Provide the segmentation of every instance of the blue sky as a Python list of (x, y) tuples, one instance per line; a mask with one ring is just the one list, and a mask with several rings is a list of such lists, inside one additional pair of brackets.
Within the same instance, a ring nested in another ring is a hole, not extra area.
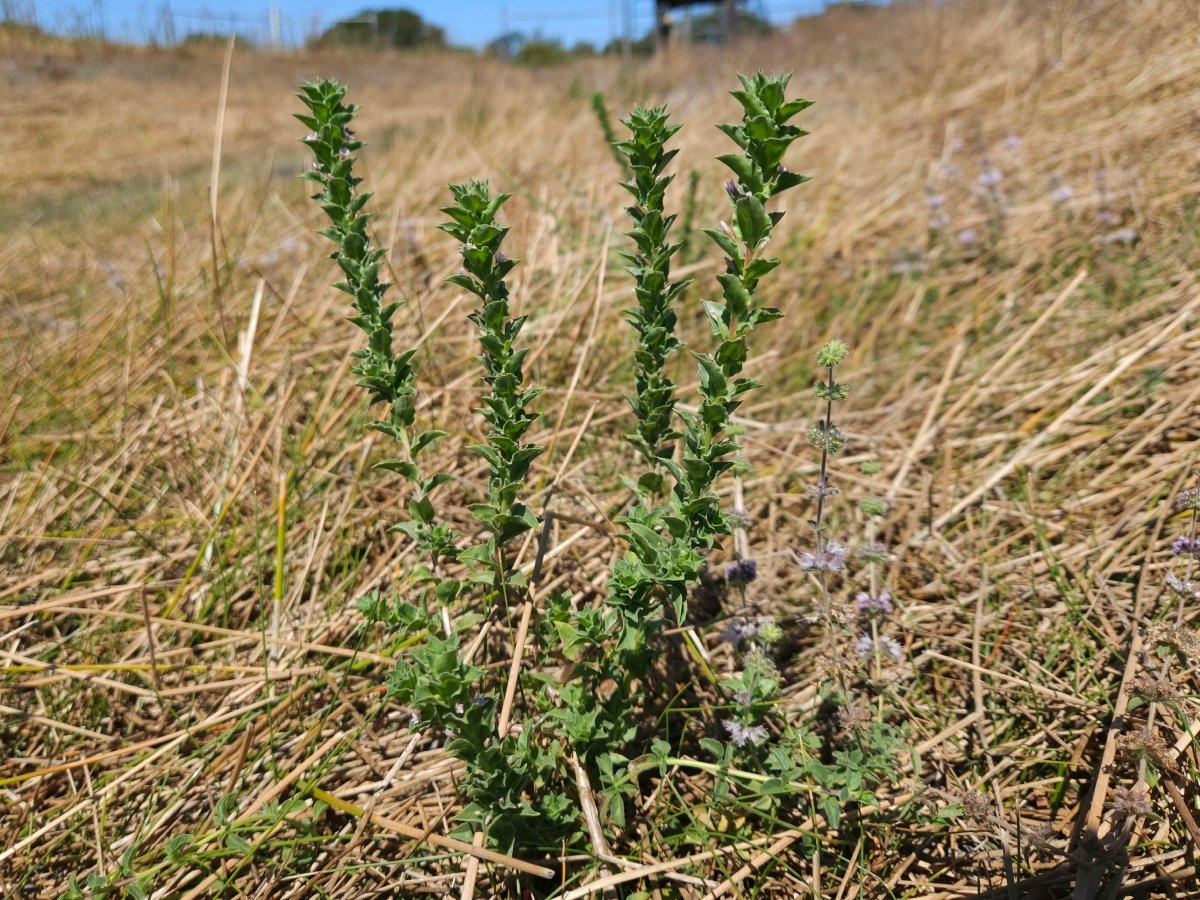
[[(285, 43), (298, 43), (340, 19), (351, 17), (365, 9), (409, 8), (426, 20), (445, 29), (451, 43), (480, 47), (507, 29), (558, 38), (568, 45), (585, 40), (601, 46), (621, 34), (627, 9), (635, 38), (648, 32), (653, 15), (653, 0), (297, 0), (243, 0), (237, 3), (226, 0), (20, 0), (4, 4), (20, 18), (56, 32), (101, 35), (113, 40), (169, 40), (169, 27), (179, 39), (191, 31), (226, 32), (232, 28), (259, 42), (269, 41), (272, 8), (278, 9), (278, 26)], [(824, 8), (828, 0), (750, 0), (746, 7), (780, 24)]]

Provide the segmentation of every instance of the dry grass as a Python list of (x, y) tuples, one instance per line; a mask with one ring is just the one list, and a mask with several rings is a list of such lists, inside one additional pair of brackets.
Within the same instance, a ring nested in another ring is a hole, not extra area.
[[(363, 630), (353, 599), (399, 579), (409, 551), (387, 528), (403, 507), (402, 485), (368, 467), (378, 453), (347, 369), (354, 333), (297, 173), (306, 162), (290, 94), (299, 79), (325, 74), (351, 81), (367, 148), (365, 171), (398, 290), (421, 314), (405, 327), (426, 348), (426, 412), (454, 433), (441, 452), (469, 500), (485, 477), (469, 453), (475, 395), (466, 299), (443, 280), (456, 266), (452, 244), (434, 229), (447, 182), (485, 176), (509, 192), (510, 247), (524, 258), (513, 292), (536, 346), (529, 371), (547, 390), (539, 440), (551, 446), (534, 489), (556, 484), (560, 519), (547, 557), (554, 582), (593, 594), (618, 548), (602, 526), (632, 452), (622, 445), (626, 287), (611, 252), (624, 228), (615, 171), (586, 101), (599, 88), (615, 108), (665, 100), (684, 128), (679, 159), (701, 172), (700, 222), (719, 216), (722, 139), (709, 125), (734, 114), (727, 91), (735, 69), (793, 68), (793, 88), (816, 100), (793, 165), (815, 179), (794, 194), (779, 252), (788, 263), (769, 291), (789, 318), (765, 331), (756, 373), (768, 386), (745, 413), (753, 551), (762, 563), (760, 608), (790, 621), (789, 702), (812, 703), (824, 645), (800, 621), (813, 593), (787, 560), (809, 540), (803, 485), (815, 461), (805, 442), (814, 347), (831, 335), (851, 343), (848, 486), (889, 498), (890, 588), (901, 604), (906, 663), (891, 673), (923, 762), (813, 860), (799, 853), (800, 820), (754, 836), (754, 848), (692, 846), (678, 853), (648, 818), (629, 838), (631, 863), (654, 896), (1083, 897), (1096, 871), (1123, 867), (1121, 896), (1197, 896), (1197, 675), (1188, 665), (1166, 670), (1182, 700), (1153, 705), (1163, 749), (1152, 815), (1125, 820), (1104, 806), (1139, 770), (1117, 739), (1146, 723), (1148, 705), (1130, 702), (1135, 677), (1161, 667), (1142, 630), (1160, 619), (1195, 626), (1196, 604), (1179, 608), (1162, 581), (1174, 565), (1166, 545), (1186, 527), (1168, 501), (1196, 479), (1200, 298), (1196, 276), (1200, 177), (1200, 21), (1190, 0), (976, 2), (827, 16), (765, 44), (693, 53), (630, 68), (608, 60), (534, 73), (467, 58), (308, 58), (235, 53), (227, 97), (215, 228), (207, 199), (221, 54), (18, 46), (4, 65), (0, 247), (0, 894), (53, 897), (95, 871), (123, 882), (122, 857), (164, 897), (460, 895), (469, 856), (439, 840), (456, 808), (455, 765), (378, 688), (397, 648)], [(985, 151), (1004, 169), (1010, 209), (998, 247), (964, 251), (953, 238), (926, 247), (926, 188), (944, 193), (958, 227), (989, 227), (968, 194)], [(935, 804), (966, 798), (978, 814), (947, 829), (895, 815), (916, 794)], [(511, 867), (484, 862), (475, 896), (516, 896)], [(1065, 210), (1047, 196), (1052, 172), (1075, 188)], [(223, 795), (233, 795), (237, 840), (216, 816)], [(904, 276), (891, 271), (915, 247), (928, 268)], [(678, 792), (700, 803), (705, 782), (679, 774)], [(1134, 246), (1102, 239), (1120, 226), (1138, 232)], [(691, 265), (701, 282), (716, 269), (711, 255)], [(851, 534), (863, 526), (848, 511), (838, 526)], [(189, 857), (171, 839), (193, 834)], [(730, 665), (711, 637), (714, 666)]]

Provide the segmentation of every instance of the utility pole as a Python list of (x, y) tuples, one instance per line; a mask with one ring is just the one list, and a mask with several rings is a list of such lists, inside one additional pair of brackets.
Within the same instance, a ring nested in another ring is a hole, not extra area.
[(631, 36), (632, 20), (630, 4), (631, 0), (621, 0), (622, 31), (622, 55), (625, 60), (631, 59)]

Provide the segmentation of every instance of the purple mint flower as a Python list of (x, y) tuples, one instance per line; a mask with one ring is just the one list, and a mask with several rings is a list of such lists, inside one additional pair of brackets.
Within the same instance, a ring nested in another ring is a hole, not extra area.
[(899, 643), (889, 636), (880, 636), (877, 642), (872, 639), (870, 635), (862, 634), (855, 644), (855, 650), (858, 656), (862, 658), (878, 653), (888, 656), (895, 662), (899, 662), (903, 656), (903, 652)]
[(1185, 536), (1180, 536), (1173, 541), (1171, 547), (1175, 556), (1190, 556), (1200, 558), (1200, 538), (1196, 538)]
[(1200, 592), (1198, 592), (1195, 584), (1189, 580), (1181, 578), (1173, 574), (1167, 574), (1165, 580), (1167, 585), (1173, 592), (1181, 597), (1192, 599), (1196, 598)]
[(867, 614), (878, 613), (882, 615), (888, 615), (893, 609), (890, 592), (885, 590), (875, 597), (865, 592), (857, 592), (855, 600), (858, 611)]
[(832, 572), (841, 572), (847, 553), (846, 547), (833, 541), (825, 541), (816, 552), (804, 551), (800, 556), (801, 569), (806, 571), (821, 570)]
[(900, 662), (903, 656), (903, 651), (901, 645), (895, 640), (889, 636), (882, 636), (879, 640), (880, 649), (895, 662)]
[(1004, 177), (1002, 172), (993, 166), (989, 166), (977, 177), (977, 183), (984, 188), (994, 188), (1002, 182)]
[(839, 495), (841, 493), (841, 489), (835, 486), (830, 485), (826, 478), (821, 478), (816, 482), (806, 486), (806, 493), (809, 498), (817, 499)]
[(1065, 203), (1071, 199), (1074, 195), (1073, 191), (1069, 185), (1064, 184), (1060, 184), (1051, 191), (1050, 198), (1056, 203), (1060, 204)]
[(757, 564), (755, 559), (744, 559), (727, 564), (725, 571), (725, 577), (728, 582), (747, 584), (753, 582), (757, 576)]
[(755, 621), (745, 621), (739, 618), (734, 618), (727, 623), (720, 636), (723, 641), (735, 646), (757, 634), (759, 629), (759, 623)]
[(1135, 229), (1126, 227), (1118, 229), (1104, 235), (1099, 239), (1101, 243), (1110, 244), (1132, 244), (1138, 240), (1138, 234)]
[(1200, 488), (1193, 488), (1182, 491), (1177, 497), (1174, 502), (1175, 509), (1184, 510), (1200, 511)]
[(733, 720), (725, 720), (723, 724), (733, 743), (740, 748), (749, 745), (757, 745), (766, 739), (768, 735), (766, 728), (761, 725), (746, 726)]

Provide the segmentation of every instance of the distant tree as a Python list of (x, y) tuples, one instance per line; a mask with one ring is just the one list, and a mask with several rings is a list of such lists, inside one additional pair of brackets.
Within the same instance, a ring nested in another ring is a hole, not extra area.
[[(630, 42), (630, 53), (636, 57), (649, 57), (653, 55), (655, 50), (655, 33), (651, 31), (641, 38)], [(602, 51), (604, 55), (620, 55), (623, 51), (623, 41), (619, 39), (614, 39), (607, 43)]]
[(530, 36), (518, 31), (509, 31), (490, 41), (485, 47), (485, 53), (498, 58), (510, 60), (519, 64), (535, 67), (556, 65), (566, 62), (572, 55), (558, 39), (546, 38), (537, 32)]
[(427, 48), (442, 48), (446, 46), (445, 30), (425, 22), (420, 15), (407, 9), (368, 10), (356, 16), (337, 22), (318, 37), (314, 43), (318, 47), (341, 46), (371, 46), (407, 50)]
[(503, 33), (488, 43), (483, 50), (488, 55), (504, 59), (513, 59), (530, 39), (521, 32), (513, 30)]
[(519, 64), (535, 67), (540, 67), (558, 65), (567, 61), (571, 56), (559, 40), (544, 38), (535, 34), (521, 48), (512, 59)]

